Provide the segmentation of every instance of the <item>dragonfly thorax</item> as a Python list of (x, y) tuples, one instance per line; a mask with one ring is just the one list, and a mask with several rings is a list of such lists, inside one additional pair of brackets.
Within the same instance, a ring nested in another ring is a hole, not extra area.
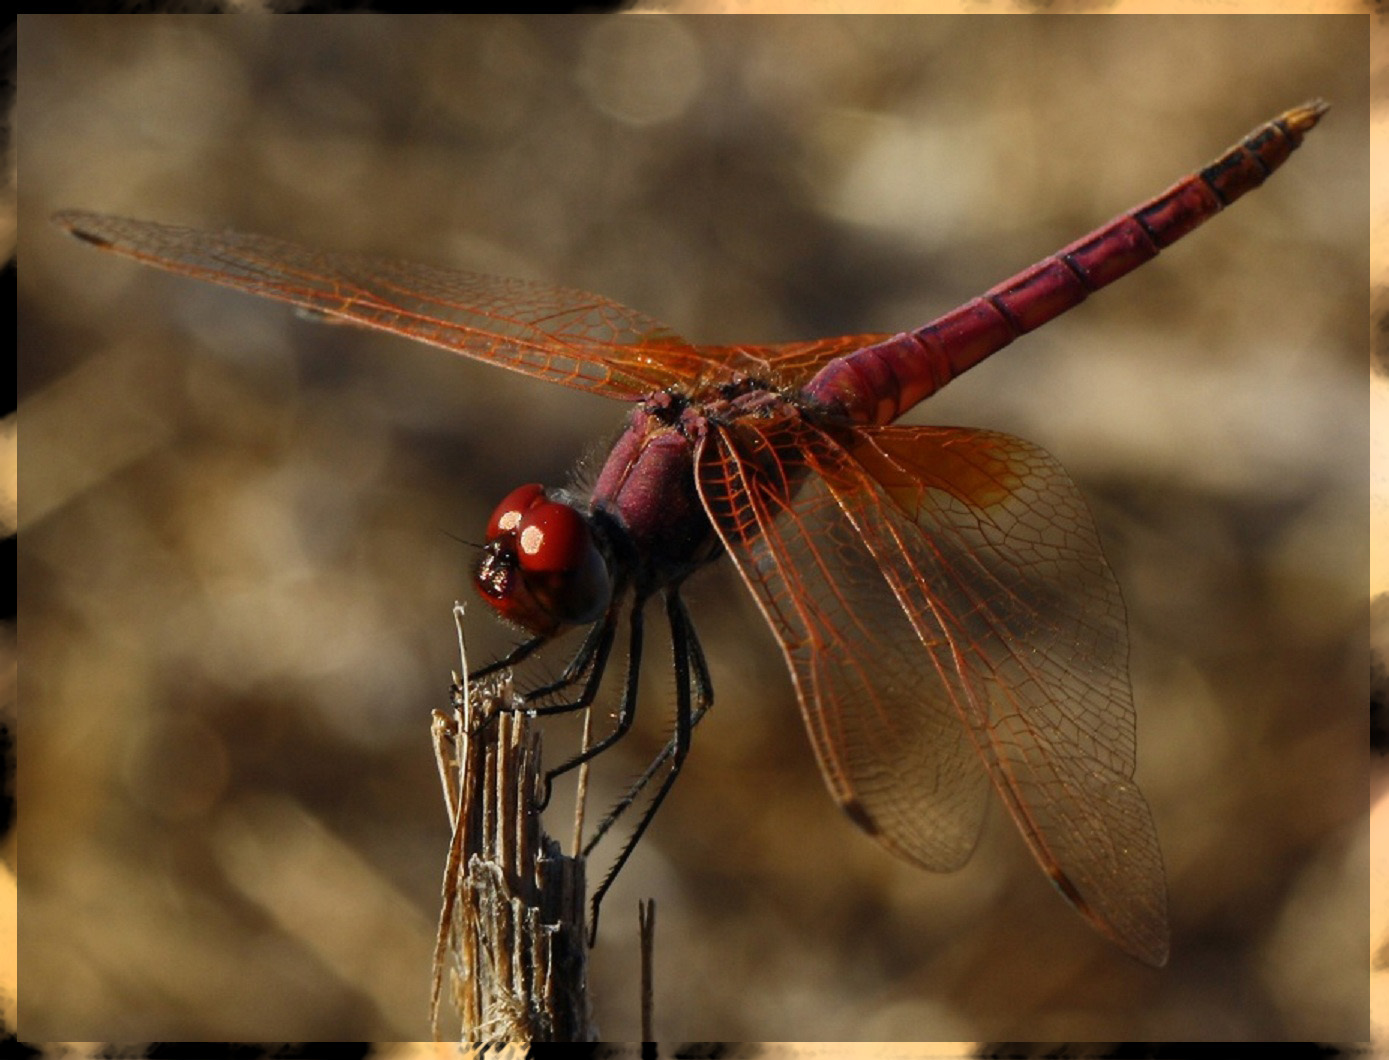
[(549, 498), (540, 484), (528, 484), (513, 491), (500, 503), (489, 520), (485, 545), (473, 577), (479, 592), (502, 618), (540, 636), (552, 636), (567, 626), (588, 624), (602, 616), (613, 593), (608, 566), (587, 520), (570, 504)]

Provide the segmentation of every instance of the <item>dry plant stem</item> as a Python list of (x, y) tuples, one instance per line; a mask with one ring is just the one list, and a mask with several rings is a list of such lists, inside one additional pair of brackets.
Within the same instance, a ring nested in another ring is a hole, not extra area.
[[(591, 762), (586, 760), (579, 766), (576, 788), (575, 814), (572, 847), (572, 857), (583, 858), (583, 832), (589, 775)], [(585, 708), (581, 744), (581, 750), (586, 751), (590, 745), (592, 733), (592, 708)]]
[(464, 1042), (579, 1042), (596, 1040), (587, 992), (583, 861), (563, 855), (558, 843), (543, 832), (535, 805), (540, 776), (540, 736), (525, 713), (504, 708), (516, 705), (508, 673), (502, 679), (474, 686), (455, 684), (452, 712), (435, 711), (434, 740), (453, 832), (444, 882), (431, 1013), (436, 1038), (443, 983), (448, 976)]
[(641, 953), (641, 1022), (643, 1042), (654, 1042), (653, 1028), (654, 1024), (653, 1003), (653, 956), (655, 917), (655, 906), (654, 899), (647, 899), (639, 902), (639, 922)]

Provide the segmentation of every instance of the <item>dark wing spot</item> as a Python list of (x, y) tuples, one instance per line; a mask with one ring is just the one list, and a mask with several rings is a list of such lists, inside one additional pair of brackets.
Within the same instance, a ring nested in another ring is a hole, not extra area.
[(879, 830), (875, 822), (861, 803), (855, 799), (841, 803), (842, 809), (857, 826), (870, 836), (879, 836)]

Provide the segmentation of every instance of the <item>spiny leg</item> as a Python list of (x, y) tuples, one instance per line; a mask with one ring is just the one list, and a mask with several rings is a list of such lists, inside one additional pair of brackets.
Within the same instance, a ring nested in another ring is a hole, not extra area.
[[(691, 731), (713, 705), (713, 689), (702, 647), (682, 600), (673, 592), (675, 607), (679, 609), (679, 620), (684, 626), (684, 639), (688, 647), (692, 671), (691, 694), (695, 705), (690, 722)], [(678, 733), (667, 744), (641, 775), (609, 811), (583, 849), (583, 855), (588, 856), (621, 816), (638, 797), (655, 775), (675, 754)], [(672, 642), (675, 647), (675, 620), (672, 616)]]
[(570, 687), (587, 674), (587, 680), (577, 699), (570, 702), (540, 706), (527, 705), (525, 709), (535, 716), (573, 712), (589, 706), (595, 698), (607, 665), (616, 632), (619, 605), (614, 603), (605, 614), (601, 622), (595, 624), (559, 678), (549, 684), (524, 692), (521, 697), (528, 705), (532, 699), (543, 698)]
[[(595, 698), (603, 676), (614, 638), (618, 610), (615, 605), (608, 612), (601, 623), (595, 623), (559, 678), (547, 685), (521, 693), (516, 704), (503, 705), (500, 709), (512, 711), (520, 710), (535, 716), (573, 712), (588, 706)], [(520, 646), (501, 660), (480, 669), (470, 675), (470, 680), (476, 680), (522, 660), (551, 638), (538, 637)], [(530, 704), (531, 699), (544, 697), (571, 686), (586, 674), (590, 675), (577, 700), (565, 703), (536, 706)]]
[[(605, 613), (602, 622), (594, 624), (559, 678), (548, 684), (522, 693), (522, 700), (542, 698), (572, 686), (587, 673), (591, 673), (588, 683), (576, 702), (536, 708), (524, 708), (534, 714), (555, 714), (581, 709), (593, 701), (605, 667), (614, 637), (622, 593), (619, 586), (613, 593), (612, 602)], [(513, 667), (533, 654), (552, 639), (552, 635), (540, 635), (523, 642), (502, 658), (471, 673), (468, 679), (477, 680), (503, 669)]]
[[(500, 705), (500, 709), (510, 711), (520, 710), (534, 716), (573, 712), (589, 706), (598, 692), (612, 648), (620, 606), (614, 602), (601, 622), (594, 625), (559, 679), (546, 686), (523, 693), (515, 703)], [(549, 638), (538, 637), (520, 646), (499, 662), (483, 668), (470, 676), (470, 681), (485, 676), (528, 656)], [(541, 697), (571, 686), (588, 673), (585, 684), (577, 699), (571, 702), (534, 707), (529, 701), (533, 697)], [(551, 799), (553, 778), (584, 761), (581, 757), (564, 764), (546, 774), (543, 792), (535, 807), (543, 811)], [(589, 752), (594, 754), (612, 740)], [(638, 651), (640, 635), (638, 631), (637, 638)]]
[[(594, 893), (591, 902), (589, 941), (591, 947), (595, 943), (600, 906), (603, 898), (656, 813), (678, 774), (689, 749), (692, 725), (692, 694), (691, 659), (695, 658), (695, 668), (699, 676), (693, 679), (700, 682), (708, 689), (708, 672), (687, 614), (677, 592), (673, 590), (666, 594), (667, 616), (671, 632), (675, 671), (677, 704), (675, 733), (670, 745), (668, 756), (664, 751), (661, 757), (669, 757), (671, 765), (669, 770), (603, 881)], [(701, 717), (707, 705), (700, 711)]]
[[(546, 773), (541, 809), (548, 804), (554, 779), (600, 754), (617, 742), (629, 731), (635, 716), (643, 638), (643, 616), (645, 597), (638, 597), (633, 601), (629, 624), (629, 654), (627, 675), (614, 729), (602, 739)], [(590, 678), (580, 702), (543, 708), (530, 708), (536, 713), (556, 713), (585, 706), (591, 701), (602, 676), (602, 667), (598, 667)], [(605, 665), (612, 638), (609, 634), (601, 659)], [(617, 606), (613, 606), (604, 622), (615, 621)]]
[(471, 672), (468, 676), (470, 681), (477, 681), (501, 670), (511, 667), (527, 658), (542, 646), (547, 643), (550, 638), (543, 636), (537, 636), (523, 642), (502, 658)]

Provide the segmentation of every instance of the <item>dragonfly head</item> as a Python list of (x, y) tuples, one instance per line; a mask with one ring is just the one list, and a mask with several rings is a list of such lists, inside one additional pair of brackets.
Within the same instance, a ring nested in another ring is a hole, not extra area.
[(570, 504), (549, 498), (540, 484), (529, 484), (512, 491), (496, 508), (489, 521), (484, 549), (473, 576), (480, 594), (504, 619), (540, 636), (552, 636), (567, 626), (595, 622), (606, 610), (612, 590), (608, 567), (588, 521)]

